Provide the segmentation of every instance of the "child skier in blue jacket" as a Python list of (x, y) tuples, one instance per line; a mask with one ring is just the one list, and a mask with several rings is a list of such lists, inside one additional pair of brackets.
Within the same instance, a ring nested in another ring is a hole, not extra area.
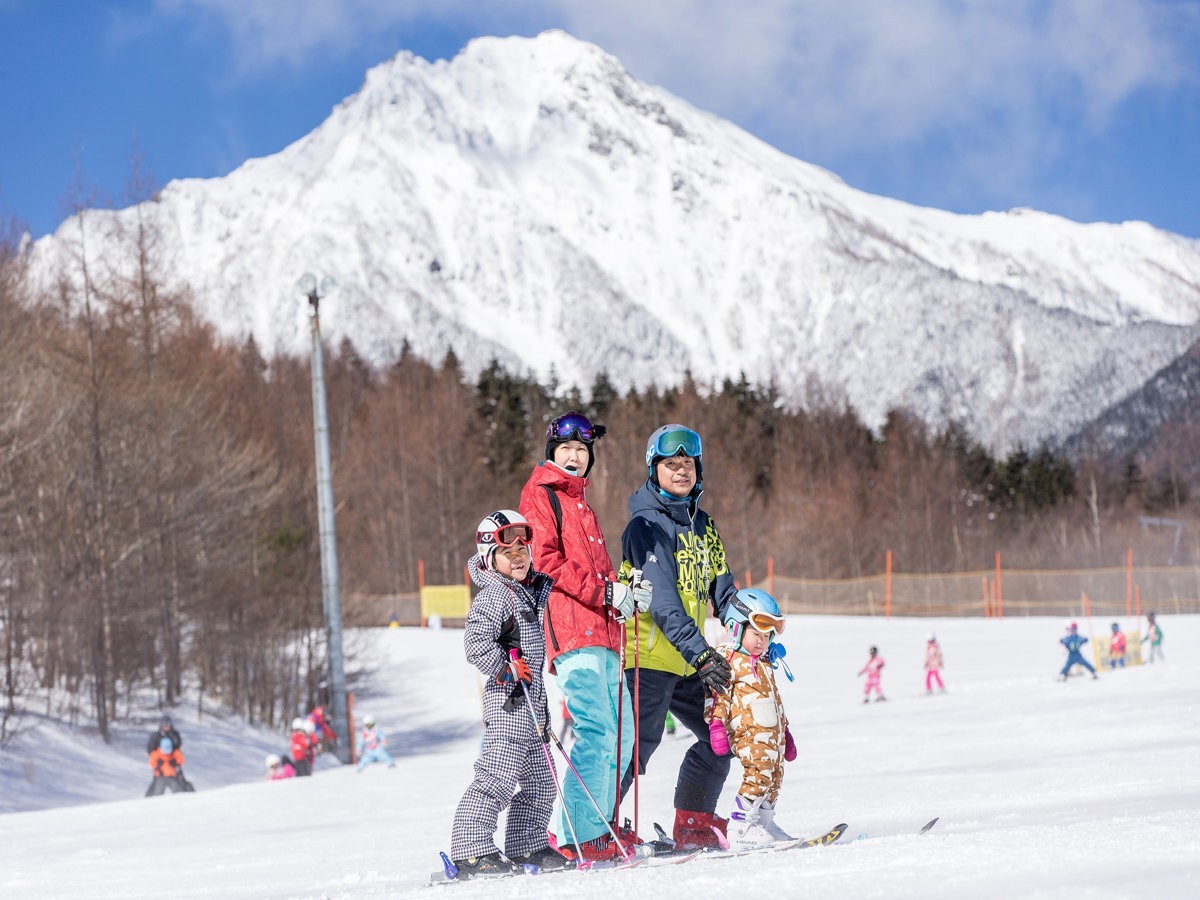
[(1069, 633), (1059, 641), (1068, 651), (1068, 656), (1065, 664), (1059, 675), (1059, 680), (1066, 681), (1071, 667), (1076, 664), (1081, 665), (1091, 673), (1093, 679), (1097, 678), (1095, 669), (1081, 654), (1080, 649), (1089, 639), (1078, 634), (1077, 624), (1072, 622), (1068, 629)]

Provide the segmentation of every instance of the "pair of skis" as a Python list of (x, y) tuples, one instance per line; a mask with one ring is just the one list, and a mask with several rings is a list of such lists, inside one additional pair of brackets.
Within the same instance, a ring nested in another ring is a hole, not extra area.
[[(722, 841), (721, 846), (697, 851), (684, 851), (680, 854), (673, 851), (668, 851), (659, 858), (672, 859), (684, 854), (689, 859), (699, 856), (706, 858), (727, 858), (767, 852), (781, 852), (793, 849), (825, 846), (835, 843), (846, 831), (848, 826), (842, 822), (818, 837), (805, 839), (792, 839), (748, 847), (732, 847), (723, 834), (718, 834), (718, 840)], [(655, 827), (659, 834), (660, 842), (669, 841), (656, 822)]]
[(443, 884), (513, 877), (519, 875), (550, 875), (560, 872), (578, 872), (628, 869), (638, 867), (654, 867), (684, 863), (700, 855), (702, 851), (698, 850), (665, 856), (636, 852), (623, 859), (601, 860), (585, 860), (582, 865), (577, 866), (569, 864), (551, 869), (544, 869), (532, 864), (524, 864), (519, 871), (486, 875), (477, 875), (469, 878), (459, 877), (458, 869), (444, 852), (440, 854), (443, 866), (443, 870), (431, 872), (430, 884)]
[(760, 852), (778, 852), (798, 848), (829, 845), (837, 841), (845, 832), (848, 826), (842, 823), (817, 838), (790, 840), (748, 849), (718, 848), (711, 849), (671, 850), (649, 853), (638, 852), (624, 859), (595, 861), (589, 861), (585, 867), (567, 867), (543, 870), (533, 865), (526, 865), (518, 872), (460, 878), (457, 868), (444, 852), (440, 854), (443, 866), (442, 870), (431, 872), (430, 884), (445, 884), (471, 880), (506, 878), (522, 874), (539, 875), (552, 874), (556, 872), (614, 870), (642, 867), (648, 868), (685, 863), (696, 858), (722, 858), (739, 856)]

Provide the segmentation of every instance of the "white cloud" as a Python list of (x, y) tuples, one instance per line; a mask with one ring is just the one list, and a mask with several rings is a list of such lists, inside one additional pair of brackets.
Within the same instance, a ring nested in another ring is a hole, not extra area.
[(235, 67), (244, 74), (281, 65), (299, 69), (320, 64), (326, 55), (345, 53), (381, 30), (398, 24), (469, 16), (476, 6), (468, 0), (440, 0), (433, 9), (430, 3), (419, 0), (155, 0), (155, 6), (162, 13), (176, 17), (197, 17), (211, 21), (229, 33)]

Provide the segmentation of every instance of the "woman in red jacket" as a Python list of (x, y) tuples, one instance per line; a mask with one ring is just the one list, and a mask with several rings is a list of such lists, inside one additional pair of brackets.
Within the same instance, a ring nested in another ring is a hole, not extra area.
[(544, 621), (548, 665), (565, 697), (576, 737), (570, 760), (580, 778), (568, 774), (549, 826), (555, 848), (570, 858), (605, 859), (622, 855), (622, 845), (639, 840), (612, 820), (619, 780), (631, 760), (634, 729), (632, 706), (623, 686), (621, 650), (624, 643), (624, 621), (650, 605), (651, 589), (636, 572), (629, 587), (618, 580), (597, 518), (587, 500), (587, 477), (595, 461), (594, 444), (606, 431), (576, 411), (555, 418), (548, 426), (544, 460), (536, 465), (521, 494), (520, 511), (533, 527), (534, 568), (554, 579)]

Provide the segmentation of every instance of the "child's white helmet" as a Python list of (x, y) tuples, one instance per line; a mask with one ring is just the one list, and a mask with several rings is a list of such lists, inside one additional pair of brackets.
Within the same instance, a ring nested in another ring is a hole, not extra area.
[(305, 731), (305, 721), (299, 717), (295, 717), (291, 723), (291, 730), (296, 731)]
[(265, 756), (265, 764), (267, 768), (274, 768), (282, 763), (282, 759), (278, 754), (272, 753)]
[(510, 547), (518, 543), (526, 545), (532, 542), (532, 528), (522, 513), (509, 509), (501, 509), (489, 514), (480, 521), (476, 533), (476, 546), (483, 568), (492, 568), (492, 556), (497, 546)]

